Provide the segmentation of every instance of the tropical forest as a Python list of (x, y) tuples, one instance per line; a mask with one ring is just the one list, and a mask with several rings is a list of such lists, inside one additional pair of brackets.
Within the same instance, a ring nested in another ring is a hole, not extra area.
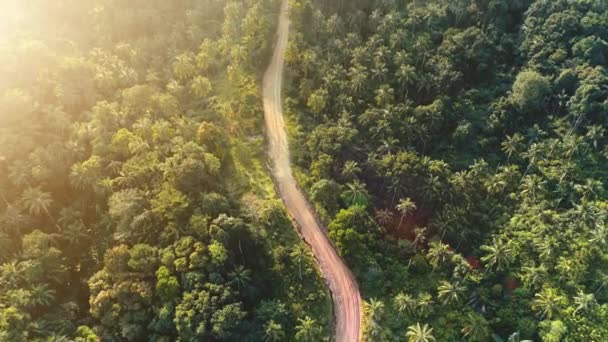
[(0, 342), (168, 342), (172, 341), (435, 342), (606, 342), (608, 337), (608, 2), (599, 0), (0, 0)]

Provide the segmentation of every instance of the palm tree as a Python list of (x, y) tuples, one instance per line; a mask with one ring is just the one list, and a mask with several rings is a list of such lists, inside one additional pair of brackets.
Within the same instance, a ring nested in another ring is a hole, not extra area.
[(383, 84), (385, 85), (382, 85), (376, 90), (375, 95), (375, 99), (378, 106), (382, 107), (386, 107), (394, 102), (394, 91), (389, 85)]
[(29, 188), (23, 192), (21, 199), (31, 215), (37, 216), (44, 212), (50, 216), (48, 209), (52, 203), (52, 198), (50, 194), (42, 191), (40, 188)]
[(408, 342), (432, 342), (436, 340), (432, 334), (433, 329), (426, 324), (422, 326), (420, 323), (416, 323), (416, 325), (409, 326), (407, 330), (406, 335), (408, 339)]
[(239, 290), (246, 285), (251, 281), (251, 271), (247, 269), (243, 266), (239, 265), (232, 271), (228, 274), (231, 279), (232, 279), (231, 282), (237, 284), (237, 287)]
[(376, 211), (376, 216), (375, 214), (376, 219), (381, 225), (385, 225), (390, 223), (392, 220), (393, 216), (393, 212), (387, 209), (380, 209)]
[(13, 260), (13, 261), (5, 263), (0, 266), (0, 284), (4, 284), (8, 288), (17, 288), (23, 278), (23, 269), (22, 265), (18, 262)]
[(522, 272), (520, 277), (524, 283), (531, 287), (534, 287), (542, 284), (548, 275), (547, 267), (541, 263), (538, 267), (522, 267)]
[(541, 320), (546, 317), (551, 319), (555, 313), (559, 311), (564, 301), (563, 297), (560, 295), (556, 289), (549, 287), (544, 287), (540, 293), (535, 293), (535, 298), (532, 303), (532, 308), (537, 311), (541, 314)]
[(19, 232), (19, 228), (28, 221), (28, 217), (22, 214), (21, 210), (15, 206), (11, 205), (7, 203), (4, 212), (0, 217), (0, 221), (3, 223), (4, 229), (7, 234), (12, 232), (17, 233)]
[(57, 332), (53, 332), (48, 338), (46, 341), (61, 342), (68, 342), (72, 341), (70, 338)]
[(378, 322), (383, 314), (384, 312), (384, 303), (380, 300), (378, 300), (374, 298), (373, 298), (368, 301), (369, 302), (364, 302), (364, 310), (366, 314), (366, 316), (370, 318), (372, 320)]
[(402, 292), (395, 296), (393, 304), (395, 309), (398, 313), (399, 317), (402, 313), (413, 314), (415, 310), (417, 305), (417, 301), (410, 294), (406, 294)]
[(401, 225), (404, 218), (406, 216), (414, 212), (417, 208), (416, 204), (410, 199), (412, 198), (406, 197), (408, 198), (400, 199), (398, 204), (396, 205), (396, 209), (401, 213), (401, 217), (400, 224)]
[(592, 237), (589, 242), (600, 244), (603, 248), (604, 247), (608, 244), (608, 230), (607, 226), (599, 222), (595, 222), (595, 228), (591, 231)]
[(14, 243), (13, 242), (9, 237), (9, 235), (1, 231), (0, 232), (0, 262), (2, 262), (6, 261), (10, 259), (13, 252), (13, 247)]
[(599, 147), (598, 146), (598, 141), (604, 136), (605, 130), (601, 125), (591, 125), (588, 129), (587, 134), (586, 132), (585, 136), (590, 142), (589, 146), (587, 150), (592, 146), (595, 148)]
[(9, 173), (8, 177), (11, 182), (18, 187), (23, 186), (29, 184), (29, 180), (32, 174), (31, 170), (31, 166), (28, 162), (22, 161), (18, 161), (9, 167)]
[(308, 255), (308, 250), (303, 244), (299, 244), (295, 246), (290, 254), (291, 257), (295, 259), (295, 260), (298, 265), (298, 269), (299, 279), (302, 279), (302, 263), (307, 259)]
[(512, 251), (508, 244), (498, 239), (494, 239), (492, 245), (483, 245), (479, 248), (486, 253), (481, 259), (487, 266), (489, 268), (493, 268), (495, 265), (497, 270), (505, 269), (510, 262), (512, 258)]
[(526, 196), (534, 201), (537, 197), (543, 190), (546, 183), (540, 176), (535, 174), (529, 175), (524, 177), (522, 185), (522, 192), (521, 190), (522, 195)]
[(285, 337), (285, 333), (282, 326), (278, 323), (277, 324), (274, 320), (270, 320), (265, 324), (264, 329), (264, 339), (265, 341), (274, 342), (283, 341)]
[(421, 244), (423, 244), (426, 240), (426, 227), (417, 227), (414, 229), (415, 237), (413, 243), (416, 248)]
[(366, 67), (357, 64), (355, 67), (351, 67), (349, 70), (349, 78), (350, 78), (353, 90), (357, 93), (362, 90), (363, 86), (364, 86), (367, 79), (366, 68)]
[(427, 199), (431, 200), (438, 196), (442, 193), (442, 184), (438, 176), (432, 175), (430, 175), (427, 182), (423, 185), (423, 194)]
[(487, 341), (490, 335), (490, 331), (488, 323), (482, 316), (473, 313), (469, 313), (468, 317), (468, 324), (462, 329), (462, 333), (472, 341)]
[(574, 314), (575, 315), (580, 311), (586, 311), (596, 305), (597, 302), (596, 302), (594, 294), (587, 294), (582, 291), (579, 291), (577, 295), (573, 298), (576, 305), (577, 303), (577, 308), (575, 309)]
[(600, 271), (597, 271), (596, 274), (595, 279), (595, 283), (599, 285), (598, 286), (595, 291), (595, 294), (599, 293), (607, 284), (608, 286), (608, 274), (604, 272)]
[(363, 197), (366, 197), (367, 191), (366, 193), (365, 185), (357, 179), (356, 178), (353, 182), (346, 184), (347, 188), (346, 192), (345, 190), (345, 195), (349, 200), (351, 204), (356, 203), (357, 203), (357, 200)]
[(406, 64), (401, 64), (396, 72), (397, 79), (400, 85), (400, 90), (403, 92), (416, 78), (416, 71), (414, 67)]
[(435, 268), (442, 264), (446, 263), (450, 258), (452, 254), (449, 245), (445, 244), (440, 241), (432, 242), (429, 248), (427, 255), (430, 260), (431, 265)]
[(424, 315), (428, 313), (434, 302), (433, 301), (432, 296), (428, 293), (421, 293), (420, 295), (419, 293), (417, 300), (416, 300), (418, 312), (422, 315)]
[(315, 342), (319, 340), (320, 330), (315, 320), (307, 316), (303, 319), (298, 319), (299, 324), (295, 327), (296, 331), (295, 337), (297, 341), (311, 342)]
[(361, 169), (356, 161), (355, 161), (350, 160), (345, 162), (342, 171), (342, 175), (347, 178), (352, 178), (356, 177), (357, 174), (361, 172)]
[(507, 163), (508, 165), (510, 160), (512, 155), (519, 152), (523, 146), (523, 142), (524, 138), (520, 133), (516, 133), (511, 136), (507, 136), (505, 141), (502, 142), (501, 145), (503, 152), (507, 153), (508, 158)]
[(51, 289), (45, 284), (37, 284), (39, 285), (34, 285), (30, 291), (29, 304), (31, 306), (49, 306), (53, 301), (55, 297), (55, 290)]
[(453, 283), (446, 281), (442, 281), (438, 288), (438, 298), (445, 304), (457, 303), (459, 301), (466, 290), (466, 287), (461, 285), (458, 283)]
[(366, 334), (373, 340), (378, 340), (382, 334), (383, 331), (381, 322), (381, 318), (384, 312), (384, 303), (381, 301), (373, 298), (368, 302), (364, 302), (364, 310), (367, 321)]

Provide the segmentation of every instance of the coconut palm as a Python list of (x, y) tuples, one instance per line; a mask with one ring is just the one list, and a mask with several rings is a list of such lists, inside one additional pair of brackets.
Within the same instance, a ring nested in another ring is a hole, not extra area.
[(296, 340), (300, 341), (309, 342), (315, 342), (319, 340), (320, 330), (315, 320), (307, 316), (303, 319), (298, 319), (299, 324), (295, 328), (296, 332), (295, 336)]
[(356, 161), (355, 161), (350, 160), (345, 162), (342, 171), (342, 176), (343, 176), (349, 179), (356, 177), (357, 174), (361, 172), (361, 169)]
[(424, 183), (423, 188), (423, 196), (428, 199), (431, 200), (436, 198), (441, 194), (442, 190), (442, 184), (438, 176), (432, 175), (430, 175), (427, 182)]
[(479, 248), (486, 253), (481, 259), (489, 269), (490, 268), (496, 267), (497, 270), (501, 270), (507, 267), (507, 265), (511, 262), (512, 258), (512, 251), (506, 242), (499, 239), (494, 239), (492, 245), (483, 245)]
[(407, 339), (408, 337), (408, 342), (432, 342), (436, 340), (432, 334), (433, 329), (426, 324), (422, 325), (420, 323), (416, 323), (416, 325), (409, 326), (406, 333)]
[(579, 291), (577, 295), (577, 296), (574, 297), (574, 303), (578, 305), (574, 312), (575, 316), (579, 311), (586, 311), (596, 305), (597, 302), (596, 302), (594, 294), (587, 294), (582, 291)]
[(251, 280), (251, 271), (247, 269), (243, 266), (239, 265), (232, 271), (227, 274), (231, 278), (231, 282), (236, 284), (239, 290), (243, 287), (247, 285)]
[(523, 147), (523, 142), (524, 138), (520, 133), (516, 133), (511, 136), (507, 136), (505, 141), (501, 142), (501, 147), (503, 152), (507, 153), (507, 164), (508, 164), (513, 154), (519, 153)]
[(551, 319), (555, 313), (559, 311), (561, 307), (564, 302), (564, 298), (560, 295), (556, 289), (549, 287), (545, 287), (540, 292), (535, 294), (535, 298), (532, 303), (532, 308), (540, 314), (541, 314), (541, 320), (545, 318)]
[(528, 175), (523, 178), (523, 182), (521, 186), (521, 193), (524, 197), (528, 199), (535, 200), (539, 194), (541, 194), (544, 189), (544, 185), (547, 183), (539, 176), (534, 174), (532, 175)]
[(45, 213), (49, 214), (48, 210), (52, 203), (52, 198), (50, 194), (42, 191), (40, 188), (29, 188), (24, 191), (21, 197), (22, 202), (31, 215), (36, 216), (40, 215), (41, 213)]
[(426, 227), (417, 227), (414, 229), (415, 237), (413, 243), (416, 248), (422, 244), (426, 241)]
[(468, 324), (462, 329), (462, 333), (471, 341), (487, 341), (491, 333), (488, 322), (482, 316), (473, 313), (469, 313), (467, 317)]
[(589, 242), (600, 244), (598, 245), (604, 246), (608, 245), (608, 229), (606, 225), (601, 223), (602, 222), (595, 222), (595, 227), (591, 232), (592, 237)]
[(527, 285), (531, 287), (534, 287), (542, 284), (549, 274), (545, 265), (542, 264), (536, 267), (532, 266), (533, 267), (522, 267), (522, 272), (520, 275), (521, 280)]
[(457, 303), (461, 298), (466, 290), (466, 287), (461, 285), (458, 283), (453, 283), (446, 281), (442, 281), (438, 288), (438, 297), (444, 304), (448, 304)]
[(62, 342), (69, 342), (73, 340), (68, 337), (57, 332), (53, 332), (45, 341)]
[(416, 204), (408, 197), (409, 198), (400, 199), (398, 204), (396, 205), (396, 209), (401, 213), (401, 217), (400, 224), (401, 225), (404, 218), (415, 211), (417, 208)]
[(356, 178), (353, 182), (346, 184), (347, 189), (346, 189), (344, 193), (346, 197), (350, 202), (351, 203), (358, 203), (358, 199), (364, 198), (368, 195), (365, 188), (365, 184), (364, 184), (357, 179)]
[(274, 342), (283, 341), (285, 338), (285, 332), (280, 324), (275, 322), (274, 320), (269, 320), (264, 326), (264, 340), (270, 342)]
[(370, 319), (375, 321), (379, 321), (384, 312), (384, 303), (380, 300), (378, 300), (374, 298), (373, 298), (366, 302), (364, 304), (364, 310), (366, 314)]
[(440, 241), (433, 241), (430, 245), (427, 255), (432, 266), (435, 268), (447, 262), (450, 258), (452, 254), (449, 245), (445, 244)]
[(416, 71), (414, 67), (406, 64), (401, 64), (396, 72), (396, 76), (398, 81), (400, 85), (400, 88), (402, 92), (416, 80)]
[(53, 301), (55, 297), (55, 290), (51, 289), (45, 284), (39, 284), (33, 286), (30, 291), (29, 304), (31, 306), (49, 306)]
[(22, 265), (18, 262), (13, 260), (13, 261), (5, 263), (0, 266), (0, 284), (4, 284), (8, 288), (17, 288), (24, 277)]
[(398, 313), (399, 317), (402, 313), (413, 314), (417, 306), (417, 302), (415, 298), (408, 294), (401, 292), (395, 296), (393, 303), (395, 309)]
[(9, 237), (9, 235), (1, 231), (0, 232), (0, 262), (2, 262), (6, 261), (10, 259), (13, 252), (13, 247), (14, 243), (12, 241)]
[(303, 262), (307, 260), (308, 254), (308, 250), (305, 245), (301, 244), (299, 244), (295, 246), (290, 254), (291, 257), (295, 259), (295, 261), (298, 265), (298, 270), (299, 278), (302, 279), (302, 266)]
[(384, 225), (389, 224), (392, 220), (393, 216), (393, 212), (387, 209), (380, 209), (376, 211), (375, 217), (378, 222), (382, 225)]
[(359, 65), (354, 66), (356, 67), (351, 67), (349, 70), (349, 78), (350, 78), (353, 90), (357, 93), (357, 92), (361, 91), (367, 79), (366, 68), (366, 67)]
[(417, 311), (422, 315), (426, 315), (427, 314), (434, 303), (432, 297), (429, 293), (422, 293), (420, 294), (419, 294), (416, 300), (417, 307)]

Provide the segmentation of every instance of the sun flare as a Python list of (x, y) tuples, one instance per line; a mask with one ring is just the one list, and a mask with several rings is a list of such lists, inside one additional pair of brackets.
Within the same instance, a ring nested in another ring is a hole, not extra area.
[(343, 342), (380, 341), (608, 341), (608, 0), (0, 0), (0, 342), (202, 341)]

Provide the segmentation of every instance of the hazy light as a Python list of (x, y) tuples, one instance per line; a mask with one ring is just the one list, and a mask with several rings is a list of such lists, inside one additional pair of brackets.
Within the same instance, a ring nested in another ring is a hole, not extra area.
[(16, 22), (20, 21), (23, 16), (22, 9), (22, 1), (16, 0), (0, 0), (0, 42), (8, 38), (15, 26)]

